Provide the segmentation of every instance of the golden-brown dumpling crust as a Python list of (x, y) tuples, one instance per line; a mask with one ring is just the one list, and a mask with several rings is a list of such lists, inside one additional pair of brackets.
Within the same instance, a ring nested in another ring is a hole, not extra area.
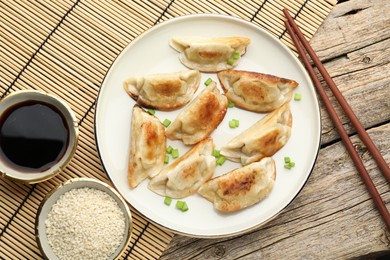
[(163, 167), (166, 147), (166, 139), (164, 131), (164, 128), (158, 118), (148, 113), (138, 106), (134, 106), (132, 114), (131, 132), (130, 149), (128, 169), (128, 181), (131, 188), (134, 188), (145, 179), (149, 177), (153, 177), (158, 174)]
[(178, 115), (174, 121), (170, 124), (166, 130), (166, 135), (169, 139), (176, 140), (182, 140), (184, 144), (189, 145), (195, 144), (209, 136), (223, 120), (227, 110), (227, 100), (226, 96), (222, 95), (216, 86), (216, 82), (212, 82), (183, 110)]
[(262, 158), (271, 156), (274, 154), (286, 144), (290, 137), (291, 133), (292, 119), (292, 115), (289, 108), (289, 104), (288, 103), (268, 114), (263, 118), (231, 140), (226, 145), (221, 148), (221, 154), (230, 160), (240, 162), (244, 165), (261, 160)]
[(246, 109), (251, 111), (264, 113), (273, 111), (291, 100), (293, 90), (298, 86), (297, 82), (293, 80), (282, 78), (276, 76), (254, 72), (235, 70), (225, 70), (218, 73), (218, 77), (222, 88), (224, 91), (227, 98), (233, 102), (238, 107)]
[(221, 176), (211, 179), (201, 186), (198, 192), (200, 194), (214, 204), (214, 208), (222, 212), (234, 212), (250, 206), (259, 202), (265, 198), (271, 191), (274, 185), (276, 174), (275, 162), (271, 157), (265, 157), (260, 162), (256, 162), (234, 170)]
[(139, 76), (131, 76), (126, 80), (124, 81), (123, 86), (126, 91), (139, 105), (150, 108), (167, 111), (173, 110), (183, 106), (189, 102), (197, 90), (199, 86), (201, 75), (199, 71), (195, 70), (184, 70), (177, 72), (145, 75)]
[[(233, 59), (233, 53), (236, 52), (241, 56), (245, 54), (247, 48), (250, 43), (250, 39), (245, 37), (227, 37), (211, 38), (189, 37), (175, 37), (170, 40), (171, 47), (180, 52), (179, 59), (183, 65), (189, 68), (198, 70), (204, 72), (215, 72), (235, 67), (239, 62), (240, 59)], [(232, 64), (228, 64), (228, 59), (231, 59)]]
[(213, 141), (210, 137), (193, 146), (189, 151), (165, 168), (149, 182), (149, 189), (158, 194), (164, 196), (168, 196), (172, 198), (184, 198), (196, 192), (203, 183), (211, 178), (214, 172), (215, 166), (216, 168), (215, 158), (212, 154), (214, 147)]

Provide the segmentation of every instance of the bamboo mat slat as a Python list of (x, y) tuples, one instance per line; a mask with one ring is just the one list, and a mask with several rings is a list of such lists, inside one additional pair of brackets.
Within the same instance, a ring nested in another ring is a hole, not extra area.
[[(296, 21), (301, 27), (307, 39), (311, 38), (337, 1), (333, 0), (295, 0), (213, 1), (156, 0), (148, 1), (107, 1), (83, 0), (49, 1), (45, 0), (29, 1), (21, 1), (1, 0), (0, 5), (0, 97), (21, 89), (36, 89), (56, 94), (66, 101), (74, 111), (80, 126), (79, 144), (75, 154), (64, 173), (45, 182), (33, 185), (15, 183), (0, 177), (0, 259), (41, 259), (34, 234), (35, 216), (40, 203), (46, 194), (57, 185), (71, 178), (84, 176), (101, 180), (110, 184), (99, 160), (94, 137), (94, 108), (99, 89), (110, 66), (122, 49), (143, 32), (157, 24), (177, 16), (198, 13), (220, 13), (242, 18), (266, 29), (295, 51), (292, 41), (284, 27), (282, 9), (287, 7)], [(158, 259), (174, 235), (147, 221), (139, 213), (132, 209), (134, 228), (132, 239), (121, 259)]]

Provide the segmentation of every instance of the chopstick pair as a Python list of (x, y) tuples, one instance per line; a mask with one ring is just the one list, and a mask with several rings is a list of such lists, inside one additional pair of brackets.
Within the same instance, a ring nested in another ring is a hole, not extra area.
[(344, 144), (359, 173), (379, 212), (389, 231), (390, 229), (390, 214), (386, 207), (368, 173), (362, 161), (352, 143), (338, 116), (314, 71), (307, 57), (303, 48), (304, 47), (326, 82), (338, 102), (356, 130), (360, 138), (366, 146), (376, 162), (382, 173), (389, 184), (390, 178), (390, 169), (379, 151), (350, 107), (316, 54), (306, 39), (289, 13), (287, 9), (284, 9), (283, 11), (287, 19), (285, 23), (286, 28), (290, 35), (298, 51), (299, 55), (305, 66), (316, 88), (317, 92), (320, 96), (332, 120), (334, 125)]

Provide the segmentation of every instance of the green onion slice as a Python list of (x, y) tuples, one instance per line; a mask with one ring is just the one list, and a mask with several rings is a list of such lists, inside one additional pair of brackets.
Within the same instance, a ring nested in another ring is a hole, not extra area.
[(155, 110), (153, 109), (147, 109), (147, 111), (150, 115), (154, 115), (155, 114)]
[(174, 148), (169, 145), (166, 150), (167, 153), (170, 154), (172, 153), (173, 149)]
[(233, 53), (233, 59), (239, 59), (240, 57), (240, 53), (236, 51), (234, 52)]
[(300, 101), (302, 97), (300, 93), (295, 93), (294, 96), (294, 100), (296, 101)]
[(216, 160), (216, 164), (220, 166), (226, 161), (226, 158), (223, 156), (222, 156), (218, 157), (218, 159)]
[(164, 164), (168, 164), (169, 162), (169, 156), (167, 155), (165, 155), (164, 160)]
[(233, 119), (229, 121), (229, 126), (230, 128), (234, 128), (239, 127), (239, 120), (235, 119)]
[(171, 204), (172, 200), (172, 198), (171, 198), (167, 196), (166, 196), (164, 200), (164, 204), (168, 206)]
[(212, 153), (213, 156), (217, 158), (220, 156), (220, 150), (218, 150), (214, 149)]
[(171, 155), (172, 153), (172, 158), (178, 158), (179, 157), (179, 153), (178, 149), (172, 149)]
[(181, 210), (184, 204), (184, 202), (182, 201), (177, 201), (175, 206), (176, 208)]
[(235, 105), (232, 101), (228, 100), (228, 107), (231, 108), (235, 107)]
[(189, 208), (186, 202), (184, 201), (177, 201), (175, 207), (183, 212), (185, 212), (189, 210)]
[(290, 169), (295, 166), (295, 162), (291, 161), (291, 158), (289, 157), (284, 157), (284, 161), (285, 163), (284, 168), (289, 169)]
[(188, 211), (189, 207), (188, 209), (188, 206), (186, 202), (183, 202), (183, 204), (181, 208), (181, 211), (185, 212)]
[(161, 123), (166, 127), (168, 127), (170, 125), (171, 121), (168, 119), (163, 119), (165, 120)]
[(213, 81), (211, 80), (213, 79), (209, 78), (203, 83), (207, 86)]
[(227, 61), (228, 66), (229, 65), (233, 65), (234, 64), (234, 60), (232, 58), (228, 58)]

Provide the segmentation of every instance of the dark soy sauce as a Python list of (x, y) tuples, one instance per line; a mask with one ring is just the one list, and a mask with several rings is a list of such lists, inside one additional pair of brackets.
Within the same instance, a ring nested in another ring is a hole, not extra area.
[(61, 112), (53, 106), (44, 102), (38, 101), (26, 101), (14, 105), (6, 110), (0, 117), (0, 159), (11, 168), (23, 172), (31, 173), (42, 172), (50, 168), (60, 160), (65, 153), (69, 140), (69, 129), (65, 119)]

